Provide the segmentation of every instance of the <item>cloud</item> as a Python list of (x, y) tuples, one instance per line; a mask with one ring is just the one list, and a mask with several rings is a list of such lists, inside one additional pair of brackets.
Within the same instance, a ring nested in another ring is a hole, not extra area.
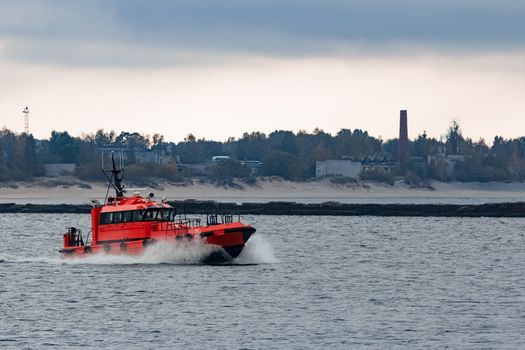
[(521, 23), (525, 17), (525, 2), (516, 0), (428, 0), (371, 0), (365, 1), (343, 0), (251, 0), (203, 0), (199, 1), (137, 0), (112, 0), (74, 1), (60, 0), (38, 1), (34, 0), (0, 1), (0, 37), (4, 42), (3, 57), (15, 61), (42, 62), (61, 65), (158, 66), (175, 65), (211, 61), (227, 55), (248, 55), (278, 57), (323, 56), (391, 52), (401, 52), (409, 48), (424, 48), (430, 50), (473, 50), (492, 51), (522, 49), (525, 45), (525, 26)]

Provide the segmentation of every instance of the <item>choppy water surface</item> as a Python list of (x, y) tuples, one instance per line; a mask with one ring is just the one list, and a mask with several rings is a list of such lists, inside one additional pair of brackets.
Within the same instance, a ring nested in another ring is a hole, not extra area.
[(63, 262), (56, 251), (61, 245), (61, 232), (71, 223), (89, 224), (87, 215), (0, 214), (0, 349), (42, 348), (219, 349), (388, 349), (429, 348), (516, 349), (525, 347), (525, 219), (507, 219), (336, 217), (244, 217), (258, 229), (245, 254), (235, 265), (207, 266), (194, 263), (205, 248), (197, 246), (186, 247), (160, 246), (140, 258), (112, 257), (95, 257), (82, 261)]

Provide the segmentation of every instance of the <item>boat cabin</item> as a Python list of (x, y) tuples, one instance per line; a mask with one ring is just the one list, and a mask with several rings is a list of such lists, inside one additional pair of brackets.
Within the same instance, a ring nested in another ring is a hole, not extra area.
[(118, 198), (110, 197), (104, 206), (92, 209), (92, 223), (95, 242), (123, 240), (130, 240), (150, 238), (151, 231), (173, 229), (176, 214), (176, 210), (167, 204), (154, 201), (149, 197), (144, 198), (138, 195), (129, 198), (125, 197)]

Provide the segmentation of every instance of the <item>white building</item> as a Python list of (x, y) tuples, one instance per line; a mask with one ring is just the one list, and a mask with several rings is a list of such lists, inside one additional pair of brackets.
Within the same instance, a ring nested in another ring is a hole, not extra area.
[(361, 171), (361, 162), (358, 162), (350, 160), (328, 160), (324, 161), (316, 161), (316, 177), (321, 177), (330, 175), (343, 176), (354, 178), (358, 178)]

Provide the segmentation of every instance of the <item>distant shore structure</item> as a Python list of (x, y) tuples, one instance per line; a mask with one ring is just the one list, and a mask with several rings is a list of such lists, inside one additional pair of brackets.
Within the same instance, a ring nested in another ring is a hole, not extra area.
[(27, 105), (23, 111), (22, 111), (24, 115), (24, 129), (25, 133), (29, 135), (29, 109)]
[(399, 142), (399, 161), (400, 165), (406, 165), (409, 159), (409, 142), (408, 137), (407, 114), (407, 110), (400, 110), (400, 119)]

